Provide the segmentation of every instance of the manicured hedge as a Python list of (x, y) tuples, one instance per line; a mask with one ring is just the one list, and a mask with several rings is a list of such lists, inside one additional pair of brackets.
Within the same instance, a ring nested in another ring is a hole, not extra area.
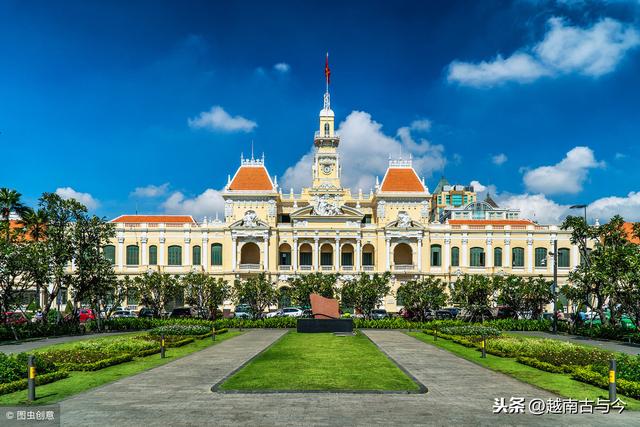
[(442, 327), (437, 330), (449, 335), (464, 336), (471, 336), (478, 337), (485, 336), (489, 337), (494, 336), (499, 336), (501, 333), (501, 331), (495, 328), (476, 325), (467, 325), (465, 326)]
[[(67, 371), (61, 370), (40, 375), (36, 375), (35, 381), (37, 385), (42, 385), (46, 384), (62, 379), (66, 378), (70, 375)], [(28, 381), (26, 378), (2, 384), (0, 384), (0, 395), (11, 393), (16, 391), (23, 390), (28, 388)]]
[(133, 355), (129, 354), (122, 354), (124, 355), (116, 356), (104, 359), (91, 363), (63, 363), (57, 366), (63, 369), (70, 371), (94, 371), (102, 369), (111, 366), (131, 361), (133, 359)]
[[(607, 376), (602, 375), (599, 373), (587, 368), (577, 368), (572, 375), (572, 378), (582, 382), (588, 383), (604, 389), (608, 389), (608, 380)], [(640, 382), (626, 380), (622, 378), (616, 378), (616, 386), (617, 392), (630, 397), (636, 398), (640, 398)]]
[[(19, 353), (14, 355), (10, 355), (0, 352), (0, 383), (6, 383), (19, 380), (27, 377), (27, 369), (28, 353)], [(50, 361), (36, 357), (35, 362), (36, 372), (43, 374), (49, 373), (55, 371), (56, 369), (55, 365)]]
[(517, 361), (522, 364), (526, 365), (542, 370), (549, 372), (556, 373), (569, 373), (575, 371), (571, 366), (565, 365), (558, 366), (550, 363), (540, 361), (534, 358), (521, 356), (517, 358)]

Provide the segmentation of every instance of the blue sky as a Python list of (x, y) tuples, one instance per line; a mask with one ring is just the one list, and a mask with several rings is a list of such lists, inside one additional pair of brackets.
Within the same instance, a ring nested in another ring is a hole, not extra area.
[(220, 191), (238, 166), (240, 153), (265, 152), (267, 168), (286, 188), (303, 186), (310, 176), (309, 157), (324, 89), (324, 53), (330, 51), (332, 108), (341, 127), (344, 183), (368, 191), (377, 176), (383, 175), (389, 155), (412, 154), (416, 168), (432, 189), (443, 173), (451, 182), (475, 185), (495, 194), (501, 203), (522, 208), (523, 214), (543, 222), (558, 222), (572, 203), (589, 203), (590, 217), (603, 219), (615, 213), (640, 221), (640, 143), (640, 1), (581, 1), (412, 2), (406, 1), (215, 2), (205, 1), (22, 2), (8, 0), (0, 4), (0, 144), (5, 160), (0, 170), (0, 185), (18, 189), (32, 205), (45, 190), (79, 198), (98, 214), (112, 217), (124, 213), (191, 213), (199, 217), (221, 210)]

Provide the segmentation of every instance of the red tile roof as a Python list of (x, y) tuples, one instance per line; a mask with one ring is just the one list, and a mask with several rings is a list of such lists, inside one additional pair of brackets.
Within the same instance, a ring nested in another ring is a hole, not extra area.
[(192, 216), (186, 215), (122, 215), (112, 220), (112, 222), (119, 223), (196, 223)]
[(391, 167), (387, 169), (386, 173), (381, 186), (381, 191), (386, 192), (425, 192), (425, 188), (413, 168), (408, 167), (402, 168)]
[(624, 231), (627, 233), (630, 242), (640, 244), (640, 238), (635, 237), (633, 233), (633, 229), (634, 223), (629, 222), (625, 222), (623, 226)]
[(237, 191), (274, 191), (273, 185), (270, 179), (266, 169), (264, 166), (251, 166), (243, 165), (238, 170), (232, 181), (228, 187), (228, 190)]
[(533, 221), (522, 219), (513, 219), (509, 220), (497, 219), (492, 220), (456, 219), (451, 219), (447, 222), (452, 225), (534, 225)]

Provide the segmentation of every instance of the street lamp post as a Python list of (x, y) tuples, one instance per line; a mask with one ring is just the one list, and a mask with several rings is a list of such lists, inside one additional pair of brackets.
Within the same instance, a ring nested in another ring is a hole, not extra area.
[(578, 204), (570, 206), (570, 209), (584, 209), (584, 216), (585, 224), (587, 224), (587, 205), (585, 204)]
[(557, 278), (558, 256), (557, 239), (554, 239), (553, 244), (553, 261), (554, 259), (553, 268), (553, 311), (554, 309), (553, 318), (553, 334), (557, 334)]

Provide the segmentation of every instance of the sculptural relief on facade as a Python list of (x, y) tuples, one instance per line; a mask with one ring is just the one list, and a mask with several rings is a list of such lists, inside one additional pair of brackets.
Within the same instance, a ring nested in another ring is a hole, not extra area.
[(245, 227), (257, 227), (258, 225), (258, 221), (256, 212), (252, 210), (249, 210), (245, 212), (242, 222), (242, 226)]
[(314, 196), (313, 201), (313, 209), (312, 213), (315, 215), (324, 216), (334, 216), (342, 214), (342, 212), (340, 208), (338, 199), (327, 194), (320, 196)]

